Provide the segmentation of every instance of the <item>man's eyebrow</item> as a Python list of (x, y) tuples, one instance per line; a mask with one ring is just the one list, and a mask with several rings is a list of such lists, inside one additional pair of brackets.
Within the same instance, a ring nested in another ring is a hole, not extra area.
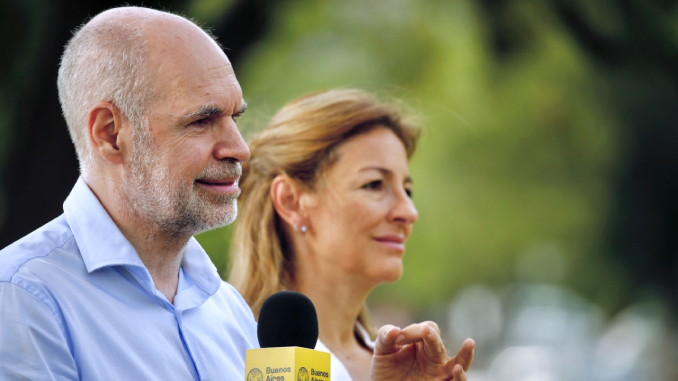
[(217, 115), (223, 114), (223, 110), (217, 106), (213, 105), (206, 105), (195, 111), (190, 113), (181, 118), (183, 122), (188, 122), (202, 118)]
[(234, 115), (238, 116), (242, 114), (246, 111), (248, 106), (246, 101), (243, 98), (242, 100), (242, 105), (241, 107)]
[[(392, 176), (393, 172), (389, 169), (378, 166), (367, 166), (360, 169), (360, 172), (364, 171), (375, 170), (379, 171), (382, 175), (387, 176)], [(412, 184), (413, 182), (412, 178), (408, 175), (403, 182)]]

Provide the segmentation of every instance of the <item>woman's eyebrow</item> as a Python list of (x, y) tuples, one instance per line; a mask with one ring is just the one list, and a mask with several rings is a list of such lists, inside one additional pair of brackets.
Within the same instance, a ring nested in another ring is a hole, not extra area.
[[(390, 170), (386, 168), (378, 166), (367, 166), (360, 169), (360, 172), (372, 170), (376, 170), (380, 172), (383, 176), (388, 177), (389, 177), (393, 176), (393, 172)], [(412, 184), (413, 182), (412, 178), (408, 175), (404, 180), (405, 184), (406, 183)]]

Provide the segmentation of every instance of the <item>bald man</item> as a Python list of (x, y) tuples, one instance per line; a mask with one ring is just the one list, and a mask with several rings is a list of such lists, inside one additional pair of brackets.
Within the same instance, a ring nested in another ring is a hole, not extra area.
[[(247, 108), (230, 62), (215, 41), (199, 27), (182, 17), (145, 8), (127, 7), (104, 11), (79, 29), (65, 48), (58, 76), (59, 97), (80, 164), (81, 175), (64, 204), (64, 214), (0, 252), (0, 380), (243, 380), (246, 348), (257, 348), (256, 324), (248, 306), (234, 288), (221, 280), (212, 262), (192, 235), (231, 223), (236, 215), (242, 162), (249, 158), (249, 151), (234, 122)], [(455, 359), (447, 356), (436, 325), (429, 322), (406, 327), (381, 327), (372, 363), (373, 380), (466, 380), (465, 371), (472, 359), (472, 345), (466, 345)]]
[(64, 204), (64, 214), (0, 252), (0, 380), (186, 380), (239, 379), (244, 370), (245, 349), (257, 347), (255, 322), (248, 306), (231, 286), (221, 280), (211, 260), (193, 238), (195, 234), (231, 223), (235, 219), (241, 163), (250, 155), (234, 121), (247, 107), (230, 63), (216, 42), (196, 25), (179, 16), (143, 8), (118, 8), (101, 13), (78, 30), (69, 42), (62, 57), (58, 80), (60, 102), (79, 158), (81, 176)]

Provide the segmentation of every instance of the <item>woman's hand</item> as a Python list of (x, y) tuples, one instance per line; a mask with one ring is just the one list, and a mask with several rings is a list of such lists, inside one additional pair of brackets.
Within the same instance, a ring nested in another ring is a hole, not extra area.
[(441, 380), (467, 381), (466, 372), (471, 365), (475, 344), (472, 339), (465, 340), (456, 356), (451, 358), (447, 353), (441, 338), (439, 328), (436, 323), (430, 321), (411, 325), (403, 329), (390, 325), (383, 326), (379, 331), (371, 364), (370, 377), (372, 381)]

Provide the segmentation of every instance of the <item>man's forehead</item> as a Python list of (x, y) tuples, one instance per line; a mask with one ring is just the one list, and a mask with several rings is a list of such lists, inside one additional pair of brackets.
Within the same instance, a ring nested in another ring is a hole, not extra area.
[(178, 20), (173, 19), (159, 22), (147, 27), (145, 31), (144, 36), (147, 41), (147, 45), (151, 53), (155, 53), (166, 57), (170, 54), (179, 55), (183, 58), (193, 55), (196, 50), (204, 50), (219, 53), (225, 57), (225, 55), (219, 46), (208, 34), (198, 27), (187, 20), (180, 19)]
[(157, 71), (154, 80), (156, 89), (160, 96), (173, 97), (217, 97), (226, 95), (234, 101), (239, 102), (242, 97), (242, 91), (240, 86), (231, 67), (219, 66), (218, 69), (210, 70), (198, 65), (190, 65), (190, 63), (175, 66), (170, 68), (166, 67)]
[[(233, 91), (240, 92), (240, 87), (238, 83), (231, 63), (218, 45), (208, 36), (201, 31), (192, 30), (188, 33), (175, 32), (161, 33), (152, 37), (149, 43), (148, 71), (156, 83), (158, 90), (188, 92), (200, 91), (202, 87), (206, 91)], [(239, 99), (242, 95), (237, 95)]]
[(230, 115), (242, 113), (246, 106), (240, 86), (232, 74), (225, 77), (217, 77), (211, 78), (200, 75), (175, 78), (168, 83), (158, 83), (156, 104), (179, 120), (195, 119), (215, 115)]
[(228, 77), (232, 77), (234, 81), (238, 81), (235, 79), (235, 75), (232, 64), (227, 60), (220, 65), (213, 67), (207, 69), (204, 73), (205, 77), (209, 79), (215, 79)]
[(111, 30), (122, 23), (139, 25), (146, 50), (145, 74), (153, 86), (154, 100), (166, 103), (168, 107), (174, 107), (172, 113), (182, 113), (196, 111), (196, 107), (213, 104), (230, 113), (240, 108), (242, 104), (242, 91), (235, 77), (232, 65), (219, 45), (202, 29), (185, 18), (165, 12), (140, 7), (122, 7), (103, 12), (87, 24), (97, 24)]
[[(164, 66), (170, 66), (174, 64), (183, 64), (183, 69), (190, 69), (191, 63), (198, 69), (209, 70), (209, 72), (200, 74), (209, 78), (224, 77), (233, 73), (233, 69), (227, 57), (213, 38), (197, 25), (183, 17), (166, 12), (140, 7), (120, 7), (105, 11), (97, 15), (85, 25), (83, 29), (93, 28), (105, 31), (113, 39), (123, 29), (122, 25), (135, 25), (146, 48), (147, 75), (151, 76), (162, 71)], [(212, 58), (212, 63), (210, 67), (199, 67), (200, 62), (207, 58)]]
[(116, 35), (122, 25), (128, 26), (133, 25), (139, 32), (150, 52), (158, 51), (162, 54), (172, 53), (176, 54), (180, 48), (194, 45), (198, 42), (210, 45), (212, 49), (223, 52), (214, 39), (206, 32), (193, 22), (181, 16), (167, 12), (141, 7), (120, 7), (107, 10), (97, 15), (85, 25), (83, 29), (91, 28), (104, 29), (112, 36)]

